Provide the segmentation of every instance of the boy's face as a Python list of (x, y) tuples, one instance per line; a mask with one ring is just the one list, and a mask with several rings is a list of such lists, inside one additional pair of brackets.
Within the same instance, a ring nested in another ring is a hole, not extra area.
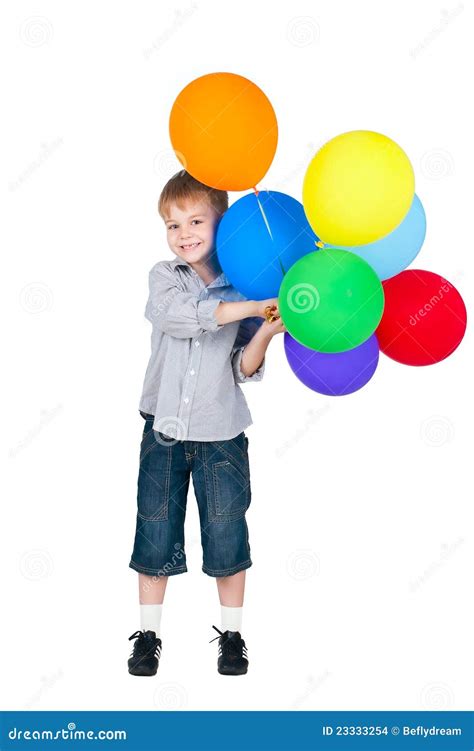
[(216, 210), (210, 205), (206, 199), (194, 200), (190, 199), (179, 208), (177, 204), (172, 203), (168, 206), (165, 217), (165, 222), (167, 229), (167, 238), (170, 249), (179, 257), (187, 262), (192, 266), (205, 262), (214, 250), (216, 231), (220, 216)]

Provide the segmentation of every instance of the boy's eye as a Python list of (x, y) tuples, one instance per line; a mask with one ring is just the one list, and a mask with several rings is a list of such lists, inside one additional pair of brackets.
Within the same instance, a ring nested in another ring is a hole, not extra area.
[(195, 219), (195, 220), (192, 221), (192, 223), (196, 223), (199, 224), (203, 222), (200, 220)]
[(177, 225), (175, 224), (171, 225), (168, 225), (168, 229), (170, 230), (172, 229), (176, 229), (177, 227)]

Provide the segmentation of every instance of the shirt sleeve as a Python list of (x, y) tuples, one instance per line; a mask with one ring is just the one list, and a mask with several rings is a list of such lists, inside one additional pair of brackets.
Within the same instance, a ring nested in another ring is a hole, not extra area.
[(149, 296), (145, 310), (145, 317), (162, 332), (177, 338), (192, 338), (200, 335), (205, 331), (216, 331), (222, 328), (223, 324), (218, 324), (215, 314), (216, 309), (220, 303), (220, 299), (204, 300), (199, 300), (198, 295), (188, 292), (182, 288), (180, 282), (172, 270), (161, 264), (156, 264), (149, 273)]
[(245, 376), (241, 369), (241, 363), (243, 354), (245, 347), (264, 321), (264, 319), (259, 317), (250, 317), (242, 320), (240, 324), (235, 342), (233, 348), (231, 357), (234, 379), (237, 384), (242, 383), (256, 381), (261, 381), (263, 377), (265, 369), (265, 357), (257, 370), (251, 376)]

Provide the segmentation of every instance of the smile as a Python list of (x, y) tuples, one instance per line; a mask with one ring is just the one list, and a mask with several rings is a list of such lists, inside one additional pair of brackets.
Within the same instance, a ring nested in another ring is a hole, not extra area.
[(192, 244), (186, 245), (181, 245), (180, 247), (184, 250), (189, 250), (194, 248), (201, 244), (200, 242), (197, 242)]

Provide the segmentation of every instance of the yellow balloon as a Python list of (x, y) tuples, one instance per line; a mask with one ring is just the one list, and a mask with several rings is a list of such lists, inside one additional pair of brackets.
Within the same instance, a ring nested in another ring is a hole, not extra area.
[(303, 186), (303, 202), (306, 215), (314, 231), (325, 243), (350, 247), (373, 242), (391, 233), (401, 222), (409, 211), (414, 197), (415, 185), (413, 168), (405, 152), (390, 138), (377, 132), (360, 130), (343, 133), (329, 141), (316, 153), (307, 170)]

